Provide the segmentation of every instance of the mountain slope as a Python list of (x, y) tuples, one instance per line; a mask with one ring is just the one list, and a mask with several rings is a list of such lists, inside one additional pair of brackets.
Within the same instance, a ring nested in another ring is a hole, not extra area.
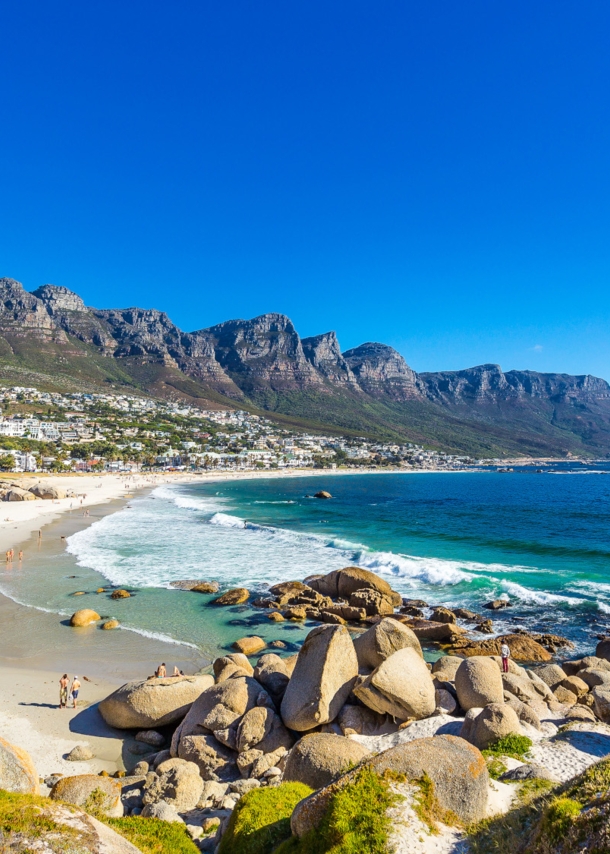
[(271, 313), (249, 320), (233, 320), (190, 333), (180, 330), (165, 313), (154, 309), (89, 309), (75, 293), (58, 286), (44, 285), (30, 294), (14, 279), (0, 279), (0, 379), (15, 385), (35, 385), (48, 388), (132, 388), (162, 397), (183, 398), (204, 408), (229, 406), (264, 412), (289, 426), (429, 444), (443, 449), (480, 456), (584, 454), (610, 456), (610, 385), (597, 377), (500, 370), (498, 365), (484, 365), (460, 371), (416, 374), (394, 348), (372, 341), (342, 353), (334, 331), (303, 339), (285, 315)]

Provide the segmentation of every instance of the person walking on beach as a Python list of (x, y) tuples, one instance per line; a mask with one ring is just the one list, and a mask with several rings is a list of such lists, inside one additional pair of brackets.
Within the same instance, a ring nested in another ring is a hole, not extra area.
[(508, 673), (509, 669), (510, 648), (509, 647), (505, 640), (501, 646), (502, 669), (504, 673)]
[(23, 552), (24, 551), (20, 550), (18, 555), (18, 559), (20, 563), (23, 559)]
[(75, 675), (72, 683), (70, 692), (73, 700), (73, 708), (76, 709), (76, 705), (80, 687), (80, 682), (77, 675)]
[(60, 701), (59, 708), (61, 709), (67, 707), (68, 695), (69, 679), (67, 674), (65, 673), (59, 681), (60, 689)]

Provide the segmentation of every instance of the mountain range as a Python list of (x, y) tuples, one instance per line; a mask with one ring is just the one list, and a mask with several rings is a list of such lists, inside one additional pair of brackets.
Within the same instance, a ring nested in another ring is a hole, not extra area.
[(576, 376), (525, 371), (504, 371), (490, 363), (458, 371), (415, 373), (398, 352), (386, 344), (369, 342), (342, 353), (334, 331), (302, 339), (288, 317), (270, 312), (250, 320), (232, 320), (194, 332), (182, 332), (164, 312), (153, 309), (98, 309), (87, 307), (78, 295), (64, 287), (47, 284), (30, 293), (12, 278), (0, 278), (0, 379), (10, 384), (62, 390), (131, 389), (166, 398), (183, 399), (203, 408), (236, 407), (265, 414), (283, 424), (298, 428), (421, 443), (451, 451), (489, 457), (513, 455), (552, 456), (569, 455), (610, 456), (610, 387), (605, 380), (587, 375)]

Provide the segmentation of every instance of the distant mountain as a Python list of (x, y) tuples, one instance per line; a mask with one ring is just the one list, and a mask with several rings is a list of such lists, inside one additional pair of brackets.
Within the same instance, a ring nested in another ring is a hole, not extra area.
[(302, 339), (287, 316), (270, 313), (248, 320), (232, 320), (194, 332), (183, 332), (162, 312), (152, 309), (95, 309), (86, 306), (78, 295), (65, 288), (46, 284), (30, 294), (15, 279), (0, 279), (0, 378), (12, 384), (56, 388), (134, 388), (162, 397), (182, 398), (203, 407), (234, 406), (269, 413), (284, 425), (428, 444), (458, 452), (487, 456), (580, 454), (610, 456), (610, 385), (598, 377), (503, 370), (491, 363), (460, 371), (416, 374), (396, 350), (384, 344), (369, 342), (342, 353), (334, 331)]

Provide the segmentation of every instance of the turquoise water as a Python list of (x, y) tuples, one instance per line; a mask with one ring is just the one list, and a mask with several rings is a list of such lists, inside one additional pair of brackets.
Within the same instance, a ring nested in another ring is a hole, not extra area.
[[(610, 473), (562, 466), (553, 473), (537, 474), (530, 469), (504, 474), (494, 472), (356, 475), (239, 481), (163, 487), (68, 538), (67, 554), (56, 555), (51, 565), (41, 567), (34, 590), (30, 579), (0, 578), (2, 589), (18, 600), (66, 614), (74, 610), (70, 593), (78, 586), (88, 591), (80, 605), (101, 608), (135, 630), (186, 641), (213, 652), (241, 634), (256, 632), (296, 649), (309, 627), (269, 623), (263, 613), (246, 608), (220, 609), (208, 606), (209, 597), (167, 589), (171, 580), (195, 578), (219, 581), (223, 587), (242, 586), (261, 592), (270, 584), (357, 563), (386, 577), (399, 592), (434, 603), (479, 609), (490, 597), (507, 596), (515, 606), (497, 616), (498, 632), (518, 626), (568, 635), (582, 652), (594, 647), (597, 635), (610, 628)], [(106, 581), (136, 590), (134, 598), (116, 603), (94, 595), (93, 589)], [(324, 488), (334, 495), (328, 502), (306, 496)], [(67, 577), (70, 566), (79, 576), (78, 582)]]

